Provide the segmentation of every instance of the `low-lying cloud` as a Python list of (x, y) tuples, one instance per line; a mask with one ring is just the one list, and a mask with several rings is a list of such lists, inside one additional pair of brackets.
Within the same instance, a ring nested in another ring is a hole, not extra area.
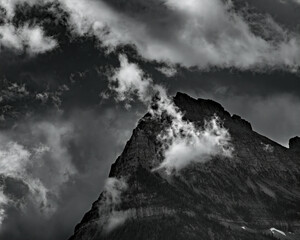
[[(107, 218), (104, 222), (103, 228), (105, 233), (108, 233), (117, 227), (123, 224), (129, 216), (128, 212), (124, 211), (120, 211), (117, 209), (120, 205), (122, 202), (122, 194), (127, 190), (128, 186), (126, 180), (122, 178), (120, 179), (113, 177), (107, 179), (104, 188), (103, 195), (104, 193), (104, 208), (110, 210), (107, 214)], [(100, 211), (102, 210), (100, 205)], [(102, 212), (100, 212), (101, 216)], [(103, 215), (102, 218), (104, 217)]]
[(173, 122), (171, 127), (163, 134), (160, 137), (164, 145), (164, 160), (158, 168), (165, 168), (168, 173), (172, 173), (173, 170), (178, 171), (192, 163), (203, 163), (215, 156), (220, 156), (231, 157), (233, 148), (229, 145), (230, 139), (230, 133), (221, 125), (220, 121), (216, 116), (209, 121), (205, 121), (203, 129), (195, 127), (192, 123), (177, 124)]
[(114, 177), (111, 177), (107, 179), (105, 184), (104, 187), (105, 200), (106, 204), (115, 206), (120, 204), (121, 202), (121, 196), (122, 192), (126, 190), (129, 187), (124, 179), (118, 179)]

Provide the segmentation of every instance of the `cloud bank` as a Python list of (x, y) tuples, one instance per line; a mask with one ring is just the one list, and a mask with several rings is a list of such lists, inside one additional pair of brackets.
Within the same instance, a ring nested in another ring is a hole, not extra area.
[[(126, 1), (114, 0), (110, 1), (100, 0), (59, 0), (59, 4), (62, 9), (69, 14), (68, 25), (75, 35), (92, 35), (98, 37), (100, 45), (113, 49), (118, 45), (133, 44), (144, 59), (155, 60), (174, 64), (178, 63), (186, 67), (197, 66), (201, 69), (212, 67), (248, 69), (261, 69), (286, 68), (294, 71), (298, 70), (300, 63), (300, 34), (295, 32), (290, 32), (277, 23), (270, 15), (254, 14), (249, 11), (237, 9), (232, 1), (210, 0), (189, 0), (185, 1), (165, 0), (137, 1), (139, 0)], [(56, 46), (55, 40), (48, 37), (44, 37), (41, 29), (25, 30), (18, 30), (4, 25), (1, 32), (6, 32), (6, 36), (2, 40), (4, 45), (19, 48), (24, 40), (28, 42), (30, 52), (43, 52), (52, 49)], [(7, 18), (11, 18), (14, 14), (15, 5), (26, 2), (19, 0), (9, 2), (1, 0), (0, 5), (7, 11)], [(40, 1), (30, 0), (29, 5), (54, 2), (50, 0)], [(26, 31), (33, 31), (35, 37), (27, 39)]]
[[(72, 9), (74, 19), (72, 23), (81, 34), (89, 32), (98, 36), (104, 45), (113, 46), (120, 44), (134, 44), (142, 56), (148, 59), (182, 64), (184, 66), (197, 66), (203, 69), (211, 66), (226, 67), (234, 67), (242, 69), (246, 69), (263, 66), (272, 67), (287, 67), (291, 69), (298, 69), (300, 62), (299, 34), (289, 33), (278, 24), (269, 16), (263, 16), (256, 22), (250, 18), (252, 22), (248, 22), (242, 14), (236, 11), (232, 1), (209, 0), (199, 1), (193, 0), (183, 1), (152, 1), (145, 3), (139, 1), (123, 2), (117, 0), (106, 3), (90, 1), (93, 7), (93, 11), (80, 1), (75, 1), (79, 4)], [(89, 17), (79, 16), (79, 9), (90, 12)], [(251, 29), (263, 25), (255, 34)]]

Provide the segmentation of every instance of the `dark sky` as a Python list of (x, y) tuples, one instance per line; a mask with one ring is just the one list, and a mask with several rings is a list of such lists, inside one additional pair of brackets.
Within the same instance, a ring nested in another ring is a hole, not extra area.
[(18, 239), (59, 240), (68, 239), (75, 226), (99, 195), (112, 163), (121, 152), (132, 131), (147, 109), (137, 98), (133, 98), (128, 109), (128, 100), (116, 101), (117, 95), (110, 86), (110, 77), (119, 65), (119, 54), (125, 55), (143, 71), (155, 84), (163, 86), (171, 96), (178, 91), (185, 92), (196, 98), (209, 98), (219, 102), (228, 110), (241, 116), (251, 122), (254, 130), (286, 146), (290, 137), (300, 134), (300, 30), (300, 3), (295, 0), (257, 0), (253, 1), (197, 0), (178, 1), (174, 0), (126, 0), (104, 0), (26, 1), (16, 0), (7, 2), (0, 0), (0, 177), (0, 239), (14, 240)]

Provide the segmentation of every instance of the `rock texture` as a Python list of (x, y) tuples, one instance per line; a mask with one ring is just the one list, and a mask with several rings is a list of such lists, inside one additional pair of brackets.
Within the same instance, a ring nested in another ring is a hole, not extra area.
[[(147, 113), (140, 121), (121, 155), (112, 166), (109, 177), (126, 180), (127, 188), (118, 193), (121, 200), (118, 204), (113, 206), (107, 201), (108, 197), (104, 191), (93, 205), (91, 209), (77, 226), (73, 235), (69, 240), (92, 240), (109, 239), (113, 240), (128, 239), (133, 240), (172, 239), (235, 240), (300, 239), (300, 166), (299, 155), (295, 149), (299, 149), (299, 138), (295, 138), (290, 141), (290, 150), (253, 131), (250, 123), (238, 116), (229, 114), (220, 104), (210, 100), (194, 99), (179, 92), (174, 98), (174, 102), (184, 114), (185, 119), (200, 124), (216, 114), (222, 119), (231, 136), (231, 143), (234, 148), (233, 156), (229, 158), (216, 157), (205, 163), (192, 164), (181, 170), (180, 174), (168, 175), (161, 172), (151, 170), (162, 161), (159, 143), (157, 137), (166, 124), (166, 119), (153, 120)], [(281, 230), (283, 234), (273, 229)]]
[(299, 153), (300, 151), (300, 137), (297, 136), (292, 138), (289, 140), (289, 146), (290, 150), (294, 151)]

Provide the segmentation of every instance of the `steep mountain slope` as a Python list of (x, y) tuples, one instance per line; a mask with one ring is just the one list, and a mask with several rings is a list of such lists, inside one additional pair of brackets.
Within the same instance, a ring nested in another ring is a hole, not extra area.
[(153, 119), (150, 114), (146, 114), (140, 121), (132, 136), (121, 155), (112, 166), (105, 189), (91, 209), (77, 226), (71, 240), (106, 239), (234, 239), (300, 239), (300, 167), (299, 160), (300, 141), (297, 137), (290, 140), (290, 150), (253, 131), (250, 123), (235, 115), (231, 116), (220, 104), (210, 100), (195, 99), (178, 92), (173, 101), (184, 114), (184, 118), (198, 126), (204, 125), (204, 121), (216, 115), (223, 121), (224, 126), (229, 132), (231, 137), (230, 143), (234, 150), (231, 157), (214, 157), (209, 161), (198, 163), (192, 163), (179, 171), (169, 174), (162, 170), (153, 171), (163, 160), (161, 145), (157, 137), (169, 123), (166, 115), (158, 119)]

